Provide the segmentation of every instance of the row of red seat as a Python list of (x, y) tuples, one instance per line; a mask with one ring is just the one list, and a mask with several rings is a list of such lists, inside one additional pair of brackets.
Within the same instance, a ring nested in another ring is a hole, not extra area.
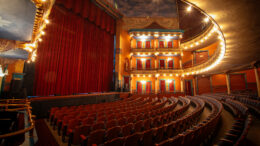
[[(177, 102), (171, 102), (173, 103), (169, 105), (157, 110), (153, 112), (150, 112), (150, 111), (146, 113), (146, 119), (141, 120), (133, 122), (134, 123), (128, 123), (127, 125), (123, 126), (121, 126), (122, 130), (122, 135), (127, 136), (125, 135), (130, 134), (128, 131), (126, 134), (124, 129), (127, 127), (132, 127), (130, 131), (135, 132), (137, 132), (141, 130), (146, 130), (148, 126), (149, 128), (158, 126), (158, 125), (163, 122), (161, 121), (168, 122), (166, 121), (170, 118), (166, 117), (169, 115), (161, 115), (163, 114), (173, 110), (177, 104)], [(90, 132), (92, 133), (84, 133), (86, 137), (89, 135), (90, 139), (84, 141), (92, 141), (91, 138), (91, 134), (96, 132), (94, 131)], [(76, 135), (80, 135), (75, 130)], [(110, 131), (109, 130), (108, 128), (106, 132)], [(71, 142), (75, 143), (74, 140)], [(73, 138), (76, 139), (77, 136)], [(133, 124), (134, 126), (129, 126), (132, 125)], [(172, 117), (174, 117), (173, 115)]]
[[(102, 121), (102, 118), (97, 118), (96, 116), (96, 120), (95, 118), (90, 117), (83, 119), (81, 119), (75, 118), (75, 115), (71, 114), (73, 115), (68, 115), (68, 112), (66, 117), (66, 118), (61, 119), (62, 123), (65, 123), (61, 125), (65, 126), (70, 129), (73, 129), (77, 126), (81, 125), (82, 123), (85, 124), (91, 124), (88, 122), (92, 122), (93, 125), (91, 125), (93, 130), (99, 129), (101, 126), (101, 128), (104, 127), (110, 128), (109, 127), (113, 126), (113, 118), (117, 118), (121, 118), (125, 116), (129, 116), (127, 123), (128, 122), (134, 122), (132, 121), (134, 120), (130, 121), (131, 117), (130, 118), (131, 114), (140, 113), (138, 112), (142, 113), (146, 111), (135, 110), (137, 111), (135, 111), (129, 112), (127, 115), (123, 114), (120, 115), (120, 114), (121, 113), (117, 114), (121, 116), (114, 116), (112, 119), (112, 115), (111, 115), (106, 118), (111, 118), (111, 121), (106, 121), (108, 125), (104, 126), (104, 121)], [(152, 102), (150, 102), (144, 106), (144, 104), (142, 104), (141, 103), (140, 108), (144, 109), (149, 106), (151, 108), (147, 108), (146, 112), (151, 111), (153, 111), (157, 109), (158, 108), (162, 108), (160, 107), (164, 106), (165, 102), (161, 103), (162, 102), (156, 102), (159, 100), (154, 100), (153, 98)], [(62, 135), (66, 135), (68, 134), (65, 129)], [(135, 120), (139, 120), (138, 117), (136, 118), (131, 118)], [(132, 106), (137, 106), (133, 102)], [(71, 120), (67, 120), (70, 122), (66, 122), (66, 119), (70, 119)], [(141, 98), (145, 100), (148, 98)], [(138, 101), (136, 100), (131, 100), (131, 102), (133, 101)], [(74, 118), (75, 119), (71, 119), (72, 117), (74, 116)], [(93, 123), (93, 122), (94, 119), (95, 121), (95, 123)], [(113, 112), (110, 114), (114, 114)], [(128, 100), (125, 101), (128, 102)], [(123, 104), (123, 102), (120, 103)], [(156, 114), (156, 113), (157, 112), (153, 113)], [(90, 120), (91, 118), (92, 118), (92, 120)], [(61, 130), (63, 128), (62, 126)], [(157, 103), (159, 104), (154, 104)], [(101, 119), (100, 121), (98, 120)], [(143, 103), (145, 103), (144, 101)], [(104, 118), (103, 120), (105, 120)], [(71, 131), (73, 130), (69, 130)], [(99, 123), (96, 123), (97, 122)]]
[[(181, 118), (180, 117), (181, 113), (182, 113), (188, 109), (189, 105), (187, 102), (182, 108), (172, 112), (163, 114), (162, 116), (169, 115), (165, 117), (169, 117), (170, 118), (175, 115), (175, 118), (171, 119), (169, 119), (165, 122), (161, 122), (157, 127), (152, 127), (154, 128), (141, 132), (136, 132), (131, 135), (121, 138), (117, 138), (113, 139), (110, 141), (105, 142), (105, 145), (116, 145), (116, 143), (124, 143), (124, 145), (150, 145), (154, 143), (159, 142), (165, 139), (172, 134), (176, 134), (189, 127), (199, 118), (198, 114), (203, 110), (204, 106), (205, 105), (201, 105), (195, 104), (196, 108), (193, 113), (187, 115)], [(103, 133), (99, 131), (93, 131), (88, 138), (83, 136), (81, 137), (86, 140), (85, 141), (85, 145), (89, 145), (94, 144), (90, 142), (92, 142), (94, 136), (90, 136), (94, 133)], [(104, 134), (105, 133), (101, 134), (102, 139), (95, 139), (95, 144), (99, 144), (103, 143), (104, 137), (103, 138)]]
[[(83, 119), (79, 119), (77, 118), (73, 120), (70, 120), (68, 124), (64, 127), (62, 136), (63, 138), (63, 139), (69, 134), (67, 130), (67, 129), (71, 129), (68, 131), (73, 131), (73, 128), (74, 130), (76, 126), (81, 125), (87, 124), (91, 124), (92, 130), (95, 130), (103, 128), (109, 128), (117, 123), (118, 122), (113, 121), (113, 119), (110, 119), (107, 121), (104, 119), (99, 120), (97, 119), (93, 122), (94, 118), (92, 121), (93, 123), (89, 123), (90, 119), (89, 118)], [(157, 110), (158, 109), (164, 106), (165, 102), (157, 102), (159, 103), (155, 105), (151, 108), (146, 109), (145, 107), (142, 107), (142, 110), (131, 111), (127, 112), (119, 113), (116, 114), (120, 116), (113, 116), (118, 118), (115, 118), (119, 120), (121, 119), (121, 121), (123, 117), (128, 117), (127, 121), (128, 123), (133, 122), (137, 121), (135, 120), (140, 120), (148, 117), (143, 115), (147, 115), (144, 113), (152, 112), (152, 113), (148, 115), (155, 115)], [(135, 117), (136, 113), (140, 113), (137, 116), (136, 115)], [(112, 116), (115, 113), (111, 113)], [(110, 116), (109, 116), (110, 118), (112, 117)], [(161, 112), (160, 110), (159, 112)]]

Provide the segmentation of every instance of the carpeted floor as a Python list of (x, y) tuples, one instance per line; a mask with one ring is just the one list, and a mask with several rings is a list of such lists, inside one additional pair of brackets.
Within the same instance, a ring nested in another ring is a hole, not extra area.
[(36, 142), (35, 146), (59, 146), (59, 144), (58, 144), (53, 136), (50, 131), (44, 120), (45, 119), (39, 119), (35, 121), (36, 125), (36, 129), (38, 137), (38, 141)]
[(231, 114), (223, 108), (221, 115), (220, 124), (220, 126), (215, 136), (214, 137), (212, 142), (214, 143), (212, 144), (217, 144), (220, 139), (224, 137), (226, 132), (231, 128), (234, 121), (234, 117), (231, 115), (233, 114)]

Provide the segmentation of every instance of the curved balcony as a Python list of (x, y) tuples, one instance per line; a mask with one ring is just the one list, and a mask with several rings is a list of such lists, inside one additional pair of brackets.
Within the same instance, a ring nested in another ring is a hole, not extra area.
[(181, 49), (177, 47), (172, 47), (174, 48), (131, 48), (131, 53), (149, 53), (147, 52), (152, 53), (157, 53), (155, 52), (161, 53), (165, 52), (170, 53), (179, 53), (177, 54), (181, 53)]
[(132, 68), (129, 70), (131, 74), (155, 74), (160, 73), (162, 74), (167, 73), (176, 74), (180, 74), (181, 72), (182, 71), (178, 68), (166, 67), (162, 68), (143, 68), (145, 69)]

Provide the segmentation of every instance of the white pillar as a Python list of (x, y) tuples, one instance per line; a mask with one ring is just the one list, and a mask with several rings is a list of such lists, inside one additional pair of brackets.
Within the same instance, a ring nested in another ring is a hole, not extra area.
[(155, 80), (155, 92), (157, 95), (158, 91), (158, 77), (156, 77)]
[(256, 67), (254, 69), (256, 81), (257, 87), (258, 97), (260, 97), (260, 83), (258, 71)]
[(230, 85), (230, 81), (229, 74), (226, 74), (226, 81), (227, 89), (227, 93), (230, 94), (231, 92)]
[(133, 80), (131, 76), (130, 78), (130, 83), (129, 87), (130, 89), (130, 93), (133, 93), (133, 89), (132, 91), (133, 86), (132, 88), (133, 82), (132, 84)]

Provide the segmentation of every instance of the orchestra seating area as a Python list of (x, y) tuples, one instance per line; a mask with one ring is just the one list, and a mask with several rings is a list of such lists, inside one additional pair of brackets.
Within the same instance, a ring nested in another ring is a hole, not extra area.
[[(75, 106), (53, 107), (50, 112), (48, 123), (54, 131), (54, 134), (59, 135), (60, 140), (66, 145), (83, 145), (87, 146), (96, 145), (115, 146), (152, 145), (162, 146), (181, 145), (209, 145), (213, 143), (220, 146), (229, 145), (243, 145), (249, 129), (252, 118), (247, 107), (242, 103), (246, 103), (257, 108), (257, 102), (250, 104), (252, 100), (257, 101), (257, 99), (249, 94), (240, 94), (238, 93), (229, 95), (222, 93), (217, 93), (213, 94), (207, 94), (195, 96), (177, 97), (158, 97), (155, 95), (133, 95), (127, 98), (113, 102)], [(224, 109), (232, 114), (235, 120), (232, 124), (232, 127), (226, 131), (221, 138), (214, 142), (212, 141), (217, 131), (218, 131), (221, 114)], [(210, 112), (207, 117), (201, 118), (204, 108), (208, 108)]]
[[(131, 97), (120, 100), (114, 102), (88, 105), (57, 107), (53, 107), (50, 112), (49, 123), (54, 130), (54, 134), (60, 135), (60, 141), (62, 141), (68, 145), (85, 145), (89, 146), (94, 144), (99, 145), (136, 145), (156, 145), (160, 146), (175, 145), (190, 145), (211, 144), (215, 133), (218, 129), (218, 124), (220, 120), (223, 107), (224, 106), (225, 110), (228, 104), (229, 110), (235, 112), (236, 121), (234, 122), (232, 127), (216, 144), (221, 145), (238, 144), (242, 144), (249, 128), (251, 118), (246, 107), (239, 102), (227, 98), (225, 102), (222, 106), (223, 100), (218, 100), (223, 97), (219, 94), (212, 94), (210, 95), (180, 97), (170, 97), (158, 98), (154, 95), (132, 95)], [(210, 114), (205, 118), (201, 120), (201, 115), (205, 107), (210, 110)]]

